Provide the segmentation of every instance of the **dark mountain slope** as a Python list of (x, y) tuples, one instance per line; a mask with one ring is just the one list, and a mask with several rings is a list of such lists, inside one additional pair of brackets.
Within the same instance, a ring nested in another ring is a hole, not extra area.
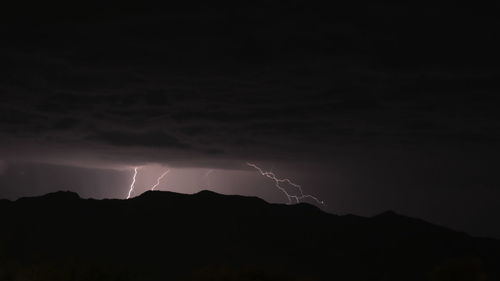
[[(0, 201), (2, 228), (0, 235), (0, 280), (282, 280), (495, 280), (498, 275), (500, 249), (498, 240), (476, 238), (422, 221), (389, 212), (370, 218), (351, 215), (339, 216), (326, 213), (308, 204), (287, 205), (269, 204), (259, 198), (217, 194), (206, 190), (192, 195), (155, 191), (127, 200), (86, 200), (71, 192), (59, 192), (38, 197), (20, 199), (14, 202)], [(455, 275), (465, 279), (453, 279)]]

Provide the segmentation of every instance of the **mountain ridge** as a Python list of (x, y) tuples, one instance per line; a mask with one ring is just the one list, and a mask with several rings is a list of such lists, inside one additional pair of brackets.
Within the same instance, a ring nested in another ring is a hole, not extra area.
[[(297, 204), (270, 203), (261, 198), (254, 196), (248, 196), (233, 194), (223, 194), (208, 190), (202, 190), (192, 194), (155, 190), (153, 191), (149, 190), (129, 199), (106, 198), (102, 199), (87, 198), (83, 198), (75, 191), (58, 191), (52, 192), (38, 196), (34, 196), (22, 197), (15, 200), (0, 199), (0, 203), (5, 202), (13, 203), (31, 201), (69, 201), (88, 201), (86, 200), (101, 202), (105, 202), (110, 200), (123, 201), (132, 201), (151, 200), (159, 202), (162, 200), (183, 200), (187, 199), (216, 200), (238, 200), (255, 203), (264, 204), (281, 208), (306, 209), (312, 210), (331, 216), (338, 217), (373, 220), (377, 220), (381, 221), (388, 220), (393, 222), (398, 221), (406, 221), (411, 220), (415, 223), (418, 222), (430, 226), (445, 229), (449, 231), (466, 234), (465, 232), (455, 230), (418, 218), (400, 214), (392, 210), (387, 210), (372, 216), (363, 216), (352, 214), (348, 214), (340, 215), (327, 212), (316, 206), (305, 202), (301, 202)], [(499, 239), (488, 237), (481, 237), (499, 241)]]
[[(309, 204), (286, 205), (269, 203), (260, 198), (235, 195), (224, 195), (209, 191), (187, 194), (164, 191), (149, 191), (130, 199), (85, 199), (72, 192), (57, 192), (37, 197), (23, 198), (0, 205), (3, 215), (2, 223), (4, 231), (0, 232), (0, 261), (7, 261), (14, 269), (0, 269), (12, 275), (21, 274), (15, 271), (36, 266), (49, 267), (53, 271), (68, 268), (68, 272), (80, 271), (86, 268), (113, 268), (113, 274), (136, 276), (126, 280), (210, 280), (209, 275), (217, 280), (253, 280), (249, 276), (262, 275), (261, 280), (425, 280), (443, 271), (469, 270), (472, 276), (488, 275), (491, 280), (497, 280), (500, 261), (500, 241), (493, 239), (477, 238), (420, 220), (388, 211), (372, 217), (331, 214)], [(467, 265), (456, 268), (456, 260)], [(101, 280), (122, 279), (109, 276)], [(223, 274), (244, 276), (229, 278)], [(434, 280), (452, 280), (437, 276)], [(53, 275), (46, 280), (56, 280)], [(75, 261), (68, 265), (66, 261)]]

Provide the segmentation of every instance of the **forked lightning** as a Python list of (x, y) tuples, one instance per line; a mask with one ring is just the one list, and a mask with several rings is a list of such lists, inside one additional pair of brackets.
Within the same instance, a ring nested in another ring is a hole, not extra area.
[[(129, 200), (134, 190), (139, 167), (134, 167), (134, 170), (132, 182), (130, 186), (129, 191), (127, 197)], [(155, 189), (160, 183), (163, 178), (168, 174), (170, 170), (168, 168), (164, 173), (159, 176), (156, 182), (150, 189), (151, 190), (155, 190)]]
[[(274, 181), (277, 188), (284, 193), (288, 200), (289, 205), (293, 203), (292, 200), (293, 198), (298, 204), (302, 200), (308, 198), (313, 200), (319, 204), (325, 205), (325, 202), (312, 195), (304, 194), (301, 186), (297, 184), (286, 178), (281, 179), (276, 176), (273, 172), (263, 170), (255, 164), (247, 162), (247, 165), (256, 169), (261, 175), (266, 177)], [(294, 187), (299, 191), (299, 195), (293, 195), (288, 192), (285, 188), (279, 185), (283, 183), (289, 184)]]
[(157, 181), (151, 188), (152, 191), (156, 189), (155, 188), (159, 185), (162, 178), (168, 173), (169, 173), (170, 170), (168, 168), (157, 180)]

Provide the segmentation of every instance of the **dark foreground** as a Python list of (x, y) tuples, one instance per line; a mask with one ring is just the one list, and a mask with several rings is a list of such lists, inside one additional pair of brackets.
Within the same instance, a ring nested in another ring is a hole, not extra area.
[(303, 204), (289, 206), (269, 204), (258, 198), (222, 195), (207, 191), (192, 195), (154, 191), (129, 200), (83, 200), (73, 193), (60, 192), (32, 198), (25, 198), (15, 201), (0, 201), (1, 230), (0, 235), (0, 280), (139, 280), (143, 281), (156, 280), (448, 280), (498, 280), (500, 264), (500, 244), (498, 240), (476, 238), (419, 220), (402, 216), (389, 212), (370, 218), (349, 215), (339, 216), (325, 213), (311, 205)]

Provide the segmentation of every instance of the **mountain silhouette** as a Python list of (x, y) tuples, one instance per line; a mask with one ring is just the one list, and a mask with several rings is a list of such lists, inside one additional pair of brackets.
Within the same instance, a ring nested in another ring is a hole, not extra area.
[(269, 280), (498, 280), (500, 264), (500, 241), (486, 238), (477, 238), (417, 219), (404, 216), (389, 211), (373, 217), (329, 214), (314, 206), (307, 204), (286, 205), (266, 203), (261, 198), (219, 194), (206, 190), (191, 195), (160, 191), (149, 191), (129, 200), (109, 199), (83, 199), (73, 192), (57, 192), (38, 197), (22, 198), (15, 201), (0, 200), (1, 227), (0, 236), (0, 280)]

